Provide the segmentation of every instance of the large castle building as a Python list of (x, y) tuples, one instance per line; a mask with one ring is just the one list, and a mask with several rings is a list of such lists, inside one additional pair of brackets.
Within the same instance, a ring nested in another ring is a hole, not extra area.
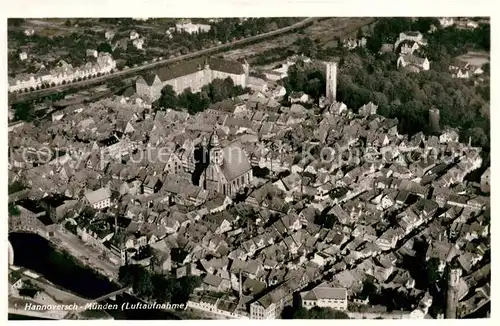
[(209, 164), (201, 174), (200, 183), (204, 189), (216, 191), (230, 196), (235, 194), (241, 189), (250, 184), (253, 178), (252, 168), (249, 160), (237, 141), (232, 143), (222, 148), (217, 135), (214, 131), (210, 139), (210, 143), (207, 147), (207, 142), (205, 138), (202, 143), (202, 147), (209, 149)]
[(136, 90), (138, 95), (146, 99), (154, 101), (161, 97), (161, 90), (167, 85), (171, 85), (177, 94), (182, 93), (185, 89), (190, 88), (193, 93), (199, 92), (203, 86), (209, 84), (215, 79), (225, 79), (229, 77), (233, 80), (234, 84), (246, 87), (249, 70), (249, 65), (217, 58), (200, 58), (189, 61), (184, 61), (168, 66), (162, 67), (155, 73), (145, 75), (138, 78), (136, 82)]

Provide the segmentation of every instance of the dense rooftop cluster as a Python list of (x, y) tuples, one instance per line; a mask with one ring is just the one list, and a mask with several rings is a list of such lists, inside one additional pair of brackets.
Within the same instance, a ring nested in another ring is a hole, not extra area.
[[(334, 300), (338, 310), (349, 302), (349, 311), (362, 311), (367, 303), (387, 309), (402, 309), (417, 316), (426, 315), (439, 293), (422, 274), (435, 274), (436, 279), (447, 280), (445, 266), (456, 266), (463, 272), (456, 287), (459, 299), (458, 314), (463, 316), (474, 310), (477, 302), (489, 296), (489, 207), (489, 168), (475, 181), (469, 181), (471, 174), (483, 171), (480, 149), (458, 142), (457, 130), (446, 129), (438, 136), (426, 136), (421, 133), (409, 137), (398, 133), (396, 120), (377, 115), (377, 106), (370, 102), (354, 113), (345, 104), (336, 102), (321, 109), (313, 105), (309, 110), (298, 102), (288, 107), (282, 106), (275, 91), (248, 94), (213, 105), (207, 110), (193, 116), (181, 111), (157, 111), (137, 96), (118, 96), (90, 104), (69, 107), (52, 115), (52, 120), (38, 128), (26, 124), (10, 132), (9, 180), (26, 184), (25, 199), (41, 202), (57, 194), (66, 196), (68, 200), (57, 203), (51, 218), (108, 253), (109, 258), (118, 264), (154, 265), (165, 273), (172, 272), (175, 276), (202, 275), (201, 291), (192, 297), (192, 305), (216, 307), (223, 314), (256, 318), (277, 318), (284, 307), (291, 304), (292, 294), (300, 292), (308, 303), (314, 304), (315, 300)], [(193, 178), (196, 172), (195, 154), (206, 138), (216, 134), (222, 147), (237, 142), (252, 165), (254, 180), (232, 197), (205, 188)], [(26, 160), (26, 148), (31, 150), (32, 160)], [(47, 147), (52, 155), (39, 155)]]

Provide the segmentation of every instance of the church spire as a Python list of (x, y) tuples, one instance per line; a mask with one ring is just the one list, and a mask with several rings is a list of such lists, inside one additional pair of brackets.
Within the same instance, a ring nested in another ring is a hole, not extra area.
[(216, 147), (220, 147), (219, 141), (216, 131), (214, 131), (211, 137), (210, 146), (212, 148)]
[(219, 141), (216, 131), (214, 131), (211, 137), (210, 142), (210, 161), (212, 164), (221, 165), (223, 160), (222, 152)]

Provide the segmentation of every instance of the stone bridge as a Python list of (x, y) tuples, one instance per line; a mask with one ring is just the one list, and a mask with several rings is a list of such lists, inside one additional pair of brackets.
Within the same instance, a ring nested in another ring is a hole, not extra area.
[(95, 299), (88, 299), (84, 304), (80, 304), (80, 308), (75, 312), (81, 312), (90, 309), (95, 309), (92, 304), (98, 304), (101, 302), (111, 298), (111, 299), (115, 300), (117, 296), (125, 293), (132, 294), (132, 288), (131, 286), (127, 286), (120, 289), (107, 294)]
[(125, 287), (107, 294), (95, 299), (89, 300), (89, 302), (94, 302), (98, 303), (108, 299), (111, 298), (113, 298), (112, 299), (118, 295), (125, 293), (131, 294), (132, 292), (132, 287), (130, 286), (126, 286), (128, 287)]
[(9, 214), (9, 220), (8, 218), (9, 226), (9, 233), (18, 232), (29, 232), (36, 233), (46, 238), (48, 236), (48, 232), (47, 228), (44, 223), (39, 220), (38, 217), (43, 216), (47, 213), (43, 212), (36, 214), (18, 205), (19, 214), (15, 215)]
[[(46, 214), (44, 212), (36, 214), (18, 205), (19, 214), (15, 215), (9, 214), (8, 221), (8, 225), (9, 233), (20, 232), (33, 233), (38, 235), (48, 240), (49, 238), (49, 231), (43, 222), (42, 222), (37, 218)], [(9, 240), (8, 251), (8, 256), (10, 265), (14, 263), (14, 250)]]

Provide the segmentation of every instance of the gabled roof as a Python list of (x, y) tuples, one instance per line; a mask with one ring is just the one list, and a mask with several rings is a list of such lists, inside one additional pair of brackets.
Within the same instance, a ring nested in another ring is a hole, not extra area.
[(148, 73), (143, 76), (139, 77), (139, 81), (141, 81), (141, 78), (148, 86), (152, 86), (156, 78), (156, 74), (152, 73)]
[(251, 169), (250, 160), (249, 162), (248, 158), (241, 147), (239, 142), (233, 142), (227, 146), (222, 149), (224, 160), (221, 169), (229, 183), (236, 178), (241, 176)]
[(195, 73), (203, 68), (207, 62), (211, 70), (240, 75), (245, 73), (242, 64), (234, 61), (230, 61), (222, 59), (216, 58), (211, 58), (207, 59), (202, 57), (189, 61), (185, 61), (164, 67), (160, 68), (157, 72), (157, 74), (162, 82), (173, 79), (179, 77)]
[(89, 203), (92, 205), (96, 203), (111, 197), (111, 193), (109, 189), (107, 188), (99, 188), (101, 189), (87, 193), (85, 196)]
[(421, 65), (424, 63), (425, 59), (426, 58), (421, 58), (411, 54), (406, 54), (408, 55), (403, 55), (401, 56), (404, 61), (411, 64), (417, 65)]

